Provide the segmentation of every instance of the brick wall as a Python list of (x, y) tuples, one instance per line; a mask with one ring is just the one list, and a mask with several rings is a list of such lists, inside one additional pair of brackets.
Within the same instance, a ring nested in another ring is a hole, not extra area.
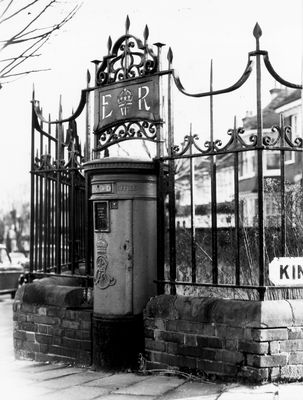
[(92, 342), (91, 335), (91, 329), (92, 309), (83, 303), (83, 289), (78, 287), (61, 286), (53, 285), (45, 285), (37, 283), (24, 285), (18, 291), (13, 306), (14, 332), (14, 343), (15, 355), (17, 359), (29, 359), (41, 362), (49, 361), (52, 362), (63, 362), (67, 364), (86, 366), (91, 365), (92, 358), (91, 353)]
[(254, 382), (282, 380), (298, 380), (303, 379), (303, 300), (253, 301), (230, 300), (163, 295), (151, 299), (146, 308), (144, 316), (145, 332), (145, 352), (147, 369), (174, 368), (232, 379), (241, 379)]

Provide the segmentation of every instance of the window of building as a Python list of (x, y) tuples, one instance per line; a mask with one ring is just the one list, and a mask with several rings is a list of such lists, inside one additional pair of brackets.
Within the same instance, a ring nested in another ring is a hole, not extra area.
[(293, 137), (297, 135), (298, 131), (298, 120), (297, 115), (292, 115), (288, 118), (290, 118), (290, 125), (292, 129), (292, 135)]
[[(284, 126), (290, 126), (292, 131), (288, 133), (288, 137), (292, 142), (294, 138), (298, 136), (298, 116), (295, 114), (289, 116), (284, 119)], [(285, 154), (285, 162), (289, 164), (290, 163), (294, 163), (295, 161), (295, 152), (293, 151), (286, 151)]]
[(278, 151), (267, 151), (265, 152), (266, 156), (266, 170), (270, 170), (270, 171), (279, 169), (280, 167), (280, 152)]
[(0, 262), (6, 264), (10, 263), (10, 260), (8, 255), (6, 249), (0, 249)]
[(239, 153), (239, 174), (240, 178), (244, 179), (247, 178), (252, 177), (255, 175), (256, 171), (256, 155), (254, 151), (247, 151)]
[(285, 163), (294, 163), (295, 161), (295, 151), (285, 151)]

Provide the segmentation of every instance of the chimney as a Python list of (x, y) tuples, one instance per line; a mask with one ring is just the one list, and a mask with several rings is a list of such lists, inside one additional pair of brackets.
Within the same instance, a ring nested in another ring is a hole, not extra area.
[(269, 91), (271, 96), (272, 101), (274, 99), (275, 99), (282, 90), (281, 88), (274, 88)]

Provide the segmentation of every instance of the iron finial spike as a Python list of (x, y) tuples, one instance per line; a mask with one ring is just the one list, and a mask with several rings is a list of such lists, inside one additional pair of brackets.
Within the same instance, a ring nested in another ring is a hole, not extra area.
[(237, 118), (235, 114), (234, 116), (234, 130), (236, 130), (237, 124)]
[(213, 59), (211, 59), (210, 64), (210, 89), (212, 92), (213, 88)]
[(87, 77), (86, 75), (87, 81), (87, 85), (88, 87), (91, 80), (91, 75), (89, 70), (87, 68)]
[(108, 54), (110, 54), (112, 46), (112, 40), (110, 35), (108, 38), (107, 46), (108, 50)]
[(253, 34), (256, 39), (256, 50), (259, 50), (260, 46), (259, 45), (259, 40), (262, 35), (262, 31), (258, 23), (257, 22), (254, 28), (253, 33)]
[(62, 116), (62, 96), (60, 93), (59, 100), (59, 120), (61, 120)]
[(146, 25), (144, 31), (143, 35), (145, 42), (146, 42), (149, 36), (149, 30), (148, 25)]
[(259, 39), (262, 35), (262, 31), (260, 25), (259, 26), (258, 21), (255, 25), (253, 32), (254, 37), (257, 39)]
[(130, 24), (130, 20), (128, 15), (127, 14), (125, 25), (126, 30), (126, 34), (130, 33), (129, 32)]
[(32, 100), (35, 100), (35, 86), (33, 82), (32, 95)]
[(173, 53), (171, 48), (170, 46), (167, 54), (167, 58), (170, 65), (171, 64), (173, 59)]

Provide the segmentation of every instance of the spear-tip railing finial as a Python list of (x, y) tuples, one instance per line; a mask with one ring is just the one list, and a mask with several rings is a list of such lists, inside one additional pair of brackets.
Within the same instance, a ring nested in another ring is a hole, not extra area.
[(149, 30), (148, 25), (146, 25), (144, 30), (143, 35), (145, 43), (147, 42), (149, 35)]
[(253, 34), (256, 39), (256, 49), (259, 50), (259, 40), (262, 35), (262, 31), (260, 26), (257, 21), (257, 23), (255, 25), (253, 32)]
[(211, 59), (210, 62), (210, 91), (214, 90), (213, 89), (213, 59)]
[(173, 58), (173, 52), (170, 46), (167, 54), (167, 57), (169, 64), (172, 64)]
[(130, 20), (128, 14), (126, 18), (125, 26), (126, 36), (129, 32), (130, 24)]
[(33, 82), (32, 91), (32, 101), (36, 100), (35, 99), (35, 86)]
[(60, 94), (59, 99), (59, 113), (58, 117), (59, 115), (59, 120), (63, 119), (62, 118), (62, 94)]
[(108, 38), (107, 47), (108, 51), (108, 55), (110, 55), (111, 50), (112, 46), (112, 40), (110, 35)]
[(91, 80), (91, 75), (89, 69), (87, 69), (86, 79), (87, 87), (88, 87)]

